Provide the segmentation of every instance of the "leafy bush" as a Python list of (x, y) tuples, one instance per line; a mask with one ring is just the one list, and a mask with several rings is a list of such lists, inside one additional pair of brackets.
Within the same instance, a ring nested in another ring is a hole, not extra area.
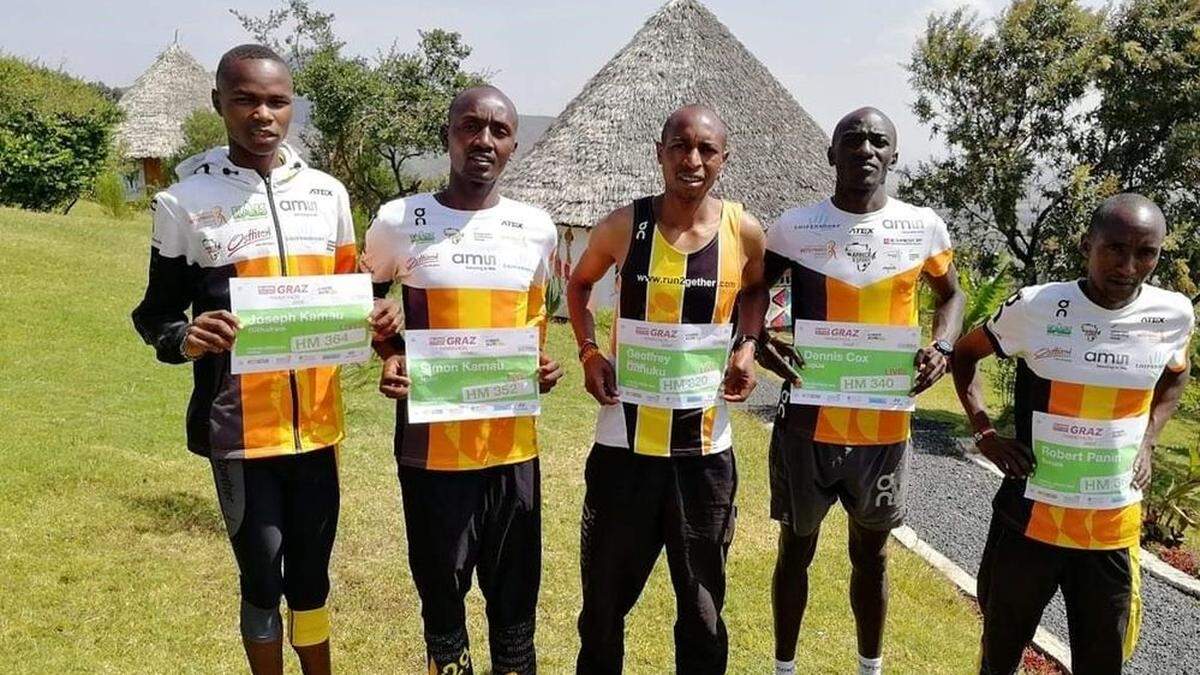
[(1166, 475), (1164, 471), (1156, 471), (1143, 499), (1143, 521), (1142, 537), (1144, 541), (1157, 542), (1173, 548), (1182, 543), (1188, 528), (1200, 526), (1200, 516), (1194, 502), (1200, 494), (1200, 445), (1194, 445), (1189, 451), (1189, 463), (1187, 471), (1183, 476)]
[(42, 67), (14, 57), (0, 56), (0, 204), (45, 211), (69, 205), (91, 188), (98, 174), (102, 172), (110, 154), (112, 134), (120, 116), (120, 110), (92, 86), (67, 74)]
[(197, 109), (188, 116), (183, 123), (184, 144), (168, 159), (165, 165), (168, 182), (174, 181), (174, 168), (184, 160), (194, 155), (225, 144), (228, 139), (222, 118), (215, 111), (206, 109)]
[(98, 176), (93, 186), (92, 195), (95, 200), (105, 211), (110, 216), (123, 219), (129, 216), (132, 210), (126, 199), (124, 180), (116, 170), (108, 170)]

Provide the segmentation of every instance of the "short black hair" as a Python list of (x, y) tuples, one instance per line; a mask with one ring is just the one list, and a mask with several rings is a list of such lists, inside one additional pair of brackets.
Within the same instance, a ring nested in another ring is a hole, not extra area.
[(219, 61), (215, 76), (215, 84), (219, 87), (221, 83), (234, 63), (244, 60), (268, 60), (276, 62), (282, 65), (290, 71), (290, 67), (284, 59), (271, 48), (260, 44), (248, 43), (233, 47), (224, 54)]

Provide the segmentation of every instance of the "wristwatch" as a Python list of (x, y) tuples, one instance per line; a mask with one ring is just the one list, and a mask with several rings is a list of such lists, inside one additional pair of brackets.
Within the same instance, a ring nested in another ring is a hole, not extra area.
[(949, 342), (942, 339), (938, 339), (933, 342), (931, 346), (937, 351), (947, 357), (953, 356), (953, 345)]
[(592, 355), (600, 353), (599, 347), (596, 341), (592, 339), (585, 339), (582, 343), (579, 349), (578, 356), (580, 362), (585, 363), (590, 359)]

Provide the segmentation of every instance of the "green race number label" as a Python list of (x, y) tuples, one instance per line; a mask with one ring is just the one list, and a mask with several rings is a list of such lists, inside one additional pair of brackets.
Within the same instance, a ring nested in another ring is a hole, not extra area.
[(698, 408), (714, 405), (718, 399), (732, 335), (732, 324), (666, 324), (619, 318), (618, 323), (616, 371), (620, 399), (624, 402), (670, 409)]
[(919, 341), (919, 329), (915, 327), (856, 323), (797, 320), (794, 327), (795, 349), (804, 361), (801, 387), (792, 386), (790, 401), (795, 404), (910, 411), (915, 407), (913, 398), (908, 395), (914, 376), (914, 360)]
[(1037, 462), (1035, 472), (1027, 481), (1025, 496), (1033, 500), (1061, 507), (1095, 509), (1118, 508), (1141, 501), (1142, 493), (1131, 486), (1133, 462), (1143, 438), (1148, 421), (1146, 416), (1113, 420), (1092, 420), (1035, 412), (1032, 421), (1033, 451)]
[(411, 422), (422, 423), (535, 415), (541, 413), (537, 375), (539, 354), (538, 329), (523, 329), (410, 330), (405, 333), (407, 370), (412, 382), (408, 398), (408, 415)]
[(231, 358), (231, 372), (235, 374), (308, 368), (366, 361), (370, 355), (370, 333), (367, 320), (374, 304), (368, 275), (362, 274), (285, 277), (255, 277), (230, 279), (231, 310), (241, 323)]

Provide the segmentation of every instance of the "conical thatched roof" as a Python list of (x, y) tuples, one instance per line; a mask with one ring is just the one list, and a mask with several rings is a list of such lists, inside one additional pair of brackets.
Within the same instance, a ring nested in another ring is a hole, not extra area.
[(504, 178), (505, 195), (545, 207), (559, 224), (590, 227), (603, 215), (637, 197), (662, 190), (661, 172), (654, 158), (654, 143), (668, 114), (684, 104), (699, 103), (713, 107), (729, 125), (732, 155), (713, 194), (746, 203), (752, 214), (771, 220), (788, 207), (829, 195), (833, 184), (825, 153), (829, 142), (826, 134), (769, 72), (708, 9), (695, 0), (672, 0), (648, 20), (630, 42), (588, 82), (581, 93), (571, 102), (528, 154), (515, 163)]
[(184, 143), (182, 123), (195, 109), (211, 107), (211, 92), (213, 88), (213, 76), (176, 42), (159, 55), (157, 59), (133, 84), (120, 99), (119, 104), (126, 116), (116, 135), (125, 155), (132, 158), (168, 157)]

